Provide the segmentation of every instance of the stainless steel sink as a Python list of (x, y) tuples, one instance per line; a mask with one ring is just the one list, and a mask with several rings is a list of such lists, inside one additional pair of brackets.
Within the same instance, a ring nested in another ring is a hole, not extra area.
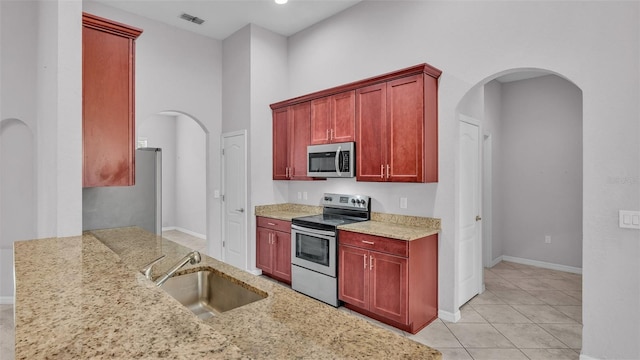
[(267, 294), (246, 284), (239, 283), (214, 270), (203, 270), (197, 272), (174, 276), (169, 279), (160, 287), (190, 310), (200, 318), (205, 319), (212, 317), (224, 312), (249, 304), (267, 297)]

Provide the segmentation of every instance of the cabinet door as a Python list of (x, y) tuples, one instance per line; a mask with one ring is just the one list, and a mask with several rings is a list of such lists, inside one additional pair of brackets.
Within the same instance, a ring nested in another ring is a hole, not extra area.
[(368, 309), (369, 297), (369, 276), (367, 251), (362, 249), (346, 246), (339, 245), (339, 269), (338, 273), (339, 281), (339, 299), (345, 302), (359, 307), (364, 309)]
[(106, 32), (83, 26), (83, 183), (83, 187), (106, 186), (128, 186), (134, 184), (134, 132), (133, 103), (132, 48), (133, 40)]
[(424, 94), (423, 75), (418, 75), (387, 82), (387, 109), (388, 113), (387, 120), (388, 138), (387, 163), (389, 167), (388, 181), (403, 182), (423, 182), (424, 148)]
[(288, 180), (288, 175), (289, 147), (288, 130), (289, 132), (288, 119), (288, 112), (286, 107), (281, 109), (277, 109), (273, 111), (273, 173), (272, 171), (273, 180)]
[(269, 230), (261, 227), (257, 227), (256, 230), (257, 231), (256, 236), (257, 241), (256, 246), (256, 267), (260, 269), (264, 272), (269, 274), (273, 273), (272, 248), (271, 244), (273, 236), (274, 231)]
[(408, 314), (408, 278), (407, 274), (408, 266), (408, 262), (406, 258), (375, 252), (370, 252), (370, 297), (369, 310), (386, 318), (403, 324), (407, 324)]
[(290, 146), (289, 177), (292, 180), (298, 180), (309, 179), (307, 176), (307, 149), (310, 139), (310, 102), (307, 102), (291, 106), (289, 110), (290, 137), (289, 142)]
[(356, 91), (356, 154), (357, 164), (356, 168), (358, 181), (385, 181), (385, 167), (386, 162), (385, 157), (387, 147), (385, 126), (386, 112), (386, 84), (382, 83), (362, 88)]
[(290, 283), (291, 281), (291, 235), (292, 234), (278, 231), (274, 231), (274, 251), (273, 274), (275, 276)]
[(355, 141), (355, 91), (351, 91), (339, 94), (338, 94), (331, 97), (331, 112), (330, 141), (334, 143)]
[(310, 139), (310, 144), (325, 144), (330, 142), (329, 134), (330, 130), (330, 97), (325, 97), (317, 99), (311, 101), (311, 117), (310, 124), (311, 128)]

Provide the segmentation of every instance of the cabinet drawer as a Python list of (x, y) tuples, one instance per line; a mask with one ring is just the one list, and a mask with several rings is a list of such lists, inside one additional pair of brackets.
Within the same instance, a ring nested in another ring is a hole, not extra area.
[(340, 231), (338, 241), (340, 244), (349, 245), (361, 248), (400, 256), (404, 257), (408, 257), (408, 242), (403, 240), (399, 240), (348, 231)]
[(287, 233), (291, 233), (291, 222), (287, 221), (269, 218), (263, 217), (257, 217), (257, 227), (261, 227), (270, 229)]

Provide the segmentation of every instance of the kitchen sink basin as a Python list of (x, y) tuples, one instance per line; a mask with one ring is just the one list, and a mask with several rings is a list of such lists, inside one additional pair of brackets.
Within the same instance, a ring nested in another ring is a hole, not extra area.
[(206, 319), (227, 311), (249, 304), (262, 299), (266, 298), (267, 294), (246, 284), (241, 283), (237, 280), (233, 280), (216, 271), (210, 270), (203, 270), (196, 272), (174, 276), (169, 279), (160, 287), (165, 291), (194, 313), (201, 319)]

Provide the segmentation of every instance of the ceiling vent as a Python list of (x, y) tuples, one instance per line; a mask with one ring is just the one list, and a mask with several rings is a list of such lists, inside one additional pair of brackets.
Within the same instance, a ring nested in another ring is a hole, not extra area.
[(185, 13), (180, 14), (180, 18), (193, 23), (200, 25), (204, 22), (204, 20), (195, 16), (190, 15)]

